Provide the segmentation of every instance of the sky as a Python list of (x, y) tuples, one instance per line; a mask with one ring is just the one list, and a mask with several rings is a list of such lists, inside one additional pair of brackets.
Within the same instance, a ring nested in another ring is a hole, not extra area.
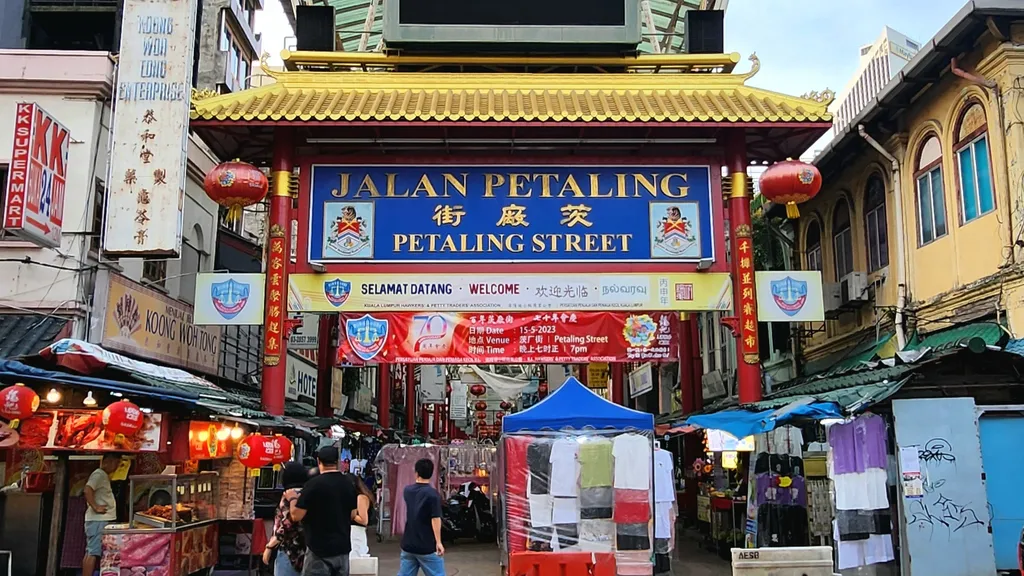
[[(924, 45), (964, 4), (966, 0), (730, 0), (725, 21), (726, 51), (739, 52), (743, 59), (737, 71), (749, 69), (748, 55), (756, 51), (761, 63), (761, 70), (750, 82), (753, 86), (795, 95), (828, 88), (838, 93), (857, 69), (860, 47), (873, 43), (887, 25)], [(256, 31), (263, 33), (263, 48), (271, 57), (271, 63), (280, 64), (279, 54), (289, 36), (293, 35), (279, 0), (265, 0), (264, 10), (257, 14)]]

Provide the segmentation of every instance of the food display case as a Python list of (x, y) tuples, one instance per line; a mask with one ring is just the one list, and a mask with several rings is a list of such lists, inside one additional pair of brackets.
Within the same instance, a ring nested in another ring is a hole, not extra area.
[(142, 475), (129, 477), (130, 490), (128, 523), (109, 525), (103, 535), (103, 552), (100, 563), (100, 576), (119, 576), (127, 571), (134, 576), (184, 576), (216, 566), (218, 554), (218, 524), (217, 495), (219, 480), (216, 472), (185, 475)]

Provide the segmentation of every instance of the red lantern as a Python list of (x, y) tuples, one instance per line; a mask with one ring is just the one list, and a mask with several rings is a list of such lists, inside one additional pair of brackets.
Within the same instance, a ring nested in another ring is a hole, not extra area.
[(241, 217), (243, 208), (258, 203), (264, 199), (268, 190), (268, 180), (262, 171), (247, 163), (237, 160), (221, 163), (208, 172), (204, 181), (204, 188), (210, 198), (222, 206), (228, 208), (227, 221), (232, 223)]
[(275, 444), (271, 439), (257, 433), (248, 436), (240, 441), (238, 451), (238, 459), (246, 468), (261, 468), (270, 464), (273, 462), (274, 450)]
[(512, 406), (511, 402), (507, 401), (502, 401), (500, 404), (501, 409), (507, 411), (512, 407)]
[(294, 453), (294, 447), (292, 442), (286, 437), (278, 435), (273, 437), (271, 441), (273, 445), (272, 464), (277, 465), (291, 461)]
[(483, 396), (486, 392), (486, 387), (482, 384), (475, 384), (469, 387), (470, 393), (474, 396), (478, 397)]
[(10, 428), (16, 428), (21, 420), (31, 417), (39, 407), (40, 401), (39, 396), (30, 388), (21, 383), (17, 383), (0, 391), (0, 415), (8, 419)]
[(132, 436), (141, 429), (144, 420), (142, 411), (138, 406), (126, 399), (124, 399), (111, 404), (104, 409), (102, 415), (102, 423), (106, 431), (108, 431), (118, 436)]
[(505, 415), (505, 413), (501, 411), (499, 411), (495, 413), (495, 418), (500, 421)]
[(475, 410), (481, 411), (486, 410), (488, 406), (486, 401), (477, 401), (474, 405)]
[(799, 218), (799, 211), (796, 204), (808, 201), (815, 197), (822, 185), (822, 176), (815, 165), (789, 159), (775, 164), (767, 169), (761, 176), (759, 180), (760, 192), (769, 200), (778, 204), (786, 204), (787, 218)]
[(488, 414), (484, 411), (477, 411), (475, 415), (476, 419), (482, 421), (486, 420)]

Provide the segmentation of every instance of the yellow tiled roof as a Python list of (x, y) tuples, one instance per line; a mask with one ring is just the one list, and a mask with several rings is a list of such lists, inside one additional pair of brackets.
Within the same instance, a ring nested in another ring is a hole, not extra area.
[(744, 85), (751, 74), (698, 73), (592, 73), (570, 74), (521, 73), (463, 73), (340, 71), (273, 71), (274, 84), (229, 94), (193, 100), (192, 119), (215, 121), (504, 121), (577, 122), (623, 121), (659, 122), (748, 122), (761, 123), (828, 122), (833, 118), (826, 109), (832, 94), (793, 97)]

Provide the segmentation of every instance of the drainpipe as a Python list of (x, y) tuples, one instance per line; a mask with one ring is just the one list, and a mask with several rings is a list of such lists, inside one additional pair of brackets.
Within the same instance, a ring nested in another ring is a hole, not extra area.
[[(991, 93), (997, 113), (997, 117), (1004, 153), (1004, 175), (1007, 186), (1006, 205), (1011, 208), (1013, 200), (1010, 190), (1009, 154), (1005, 124), (1005, 111), (1003, 105), (1003, 97), (997, 82), (966, 71), (960, 68), (956, 57), (952, 57), (950, 62), (951, 72), (955, 75), (983, 88)], [(1006, 266), (1011, 265), (1015, 262), (1013, 222), (1012, 217), (1007, 219), (1009, 245)]]
[(891, 163), (896, 225), (897, 273), (897, 297), (895, 321), (895, 331), (899, 350), (903, 350), (907, 345), (904, 321), (905, 323), (904, 313), (906, 305), (907, 293), (906, 263), (903, 209), (903, 204), (901, 190), (901, 169), (898, 160), (866, 132), (863, 125), (858, 125), (858, 134), (880, 154)]

